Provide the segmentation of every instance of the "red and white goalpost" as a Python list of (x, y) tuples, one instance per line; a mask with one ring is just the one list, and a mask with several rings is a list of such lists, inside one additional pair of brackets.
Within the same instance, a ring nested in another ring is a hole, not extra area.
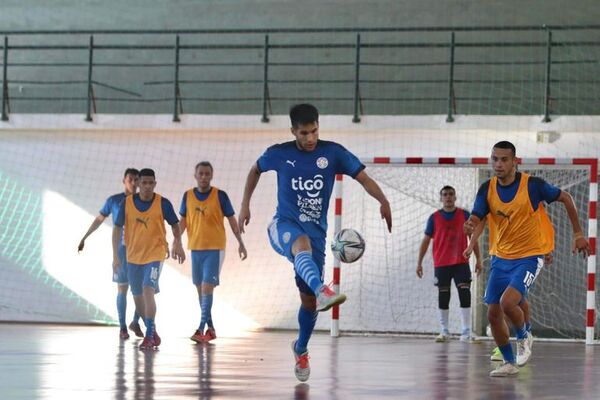
[[(353, 228), (363, 233), (367, 244), (365, 255), (356, 265), (342, 266), (335, 258), (333, 264), (333, 283), (335, 292), (340, 292), (341, 268), (344, 268), (344, 292), (349, 296), (341, 321), (339, 306), (332, 309), (331, 336), (338, 337), (340, 330), (362, 332), (433, 333), (437, 329), (435, 311), (437, 307), (431, 279), (427, 284), (414, 278), (418, 249), (428, 215), (439, 207), (438, 191), (445, 183), (457, 187), (458, 205), (470, 211), (478, 186), (491, 175), (490, 158), (470, 158), (376, 157), (361, 160), (368, 166), (367, 171), (382, 187), (392, 205), (394, 228), (391, 235), (386, 233), (385, 224), (380, 221), (377, 202), (367, 197), (357, 183), (351, 180), (344, 185), (343, 175), (336, 176), (335, 197), (335, 233), (342, 229), (342, 217), (345, 228)], [(559, 207), (550, 206), (549, 211), (556, 230), (555, 263), (541, 273), (531, 294), (533, 330), (556, 332), (557, 337), (584, 338), (587, 345), (595, 342), (596, 297), (595, 293), (598, 178), (598, 160), (591, 158), (521, 158), (519, 167), (568, 191), (573, 195), (581, 218), (588, 218), (588, 238), (593, 252), (586, 260), (570, 255), (572, 232), (566, 213)], [(483, 315), (474, 310), (474, 331), (482, 332)], [(484, 284), (474, 287), (473, 304), (480, 303)], [(487, 242), (481, 252), (487, 260)], [(564, 308), (565, 316), (558, 314)]]

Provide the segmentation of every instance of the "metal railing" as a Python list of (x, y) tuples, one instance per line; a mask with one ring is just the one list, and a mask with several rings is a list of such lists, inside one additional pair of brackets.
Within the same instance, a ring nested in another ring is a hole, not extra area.
[[(596, 80), (600, 58), (595, 55), (600, 45), (600, 25), (577, 26), (451, 27), (403, 28), (162, 30), (58, 31), (3, 31), (2, 96), (2, 121), (8, 121), (12, 104), (19, 102), (31, 103), (26, 112), (37, 112), (43, 102), (67, 101), (85, 105), (85, 120), (90, 122), (98, 111), (98, 103), (160, 104), (171, 103), (173, 121), (178, 122), (186, 104), (202, 102), (228, 104), (226, 111), (241, 103), (256, 105), (256, 112), (266, 124), (275, 104), (300, 100), (329, 102), (349, 111), (357, 124), (365, 113), (365, 104), (392, 104), (402, 112), (402, 104), (430, 104), (425, 113), (445, 113), (447, 122), (452, 123), (460, 105), (495, 101), (510, 102), (528, 101), (523, 111), (543, 115), (543, 122), (550, 122), (554, 104), (591, 104), (586, 114), (594, 114), (600, 104), (600, 80)], [(527, 73), (515, 79), (513, 71), (489, 78), (482, 71), (488, 68), (528, 68)], [(57, 88), (49, 94), (26, 96), (11, 92), (24, 86)], [(293, 95), (274, 93), (298, 91), (315, 84), (327, 86), (326, 93)], [(109, 74), (108, 81), (95, 78), (104, 69), (137, 72), (132, 80), (123, 74)], [(145, 71), (172, 68), (172, 79), (157, 79)], [(213, 85), (215, 89), (205, 91), (208, 95), (182, 95), (198, 85)], [(170, 86), (172, 95), (163, 94), (159, 96), (140, 92)], [(60, 70), (61, 79), (47, 80), (45, 70)], [(560, 88), (575, 84), (575, 96), (570, 89), (556, 96), (552, 87)], [(510, 95), (484, 94), (486, 85), (503, 89), (497, 91)], [(400, 85), (410, 85), (411, 90), (399, 97), (394, 88)], [(249, 94), (234, 92), (240, 85), (253, 85)], [(72, 78), (82, 67), (86, 69), (87, 79)], [(554, 72), (569, 67), (568, 77), (555, 77)], [(398, 113), (388, 108), (373, 106), (377, 113)], [(527, 93), (513, 93), (527, 84), (535, 88)], [(53, 54), (52, 61), (37, 61), (41, 54)], [(120, 95), (98, 96), (97, 90), (116, 92)], [(487, 57), (500, 51), (507, 52), (500, 59)], [(143, 90), (133, 90), (130, 85), (142, 83)], [(129, 38), (150, 43), (126, 43)], [(193, 61), (194, 57), (208, 56), (206, 61)], [(182, 78), (181, 68), (193, 70)], [(230, 96), (215, 95), (227, 91), (236, 93)], [(328, 75), (323, 72), (332, 67), (338, 69)], [(553, 39), (553, 32), (564, 37), (558, 40)], [(421, 94), (432, 87), (434, 94)], [(564, 56), (556, 57), (556, 50), (561, 50)], [(412, 53), (419, 53), (419, 57), (408, 59)], [(352, 73), (341, 73), (352, 67)], [(143, 60), (131, 62), (137, 56)], [(445, 112), (438, 105), (444, 104)]]

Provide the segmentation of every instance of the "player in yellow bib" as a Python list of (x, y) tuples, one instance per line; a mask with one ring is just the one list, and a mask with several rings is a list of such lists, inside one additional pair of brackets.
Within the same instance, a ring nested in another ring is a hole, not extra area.
[(182, 263), (185, 259), (185, 254), (181, 242), (181, 233), (178, 219), (169, 200), (154, 192), (156, 185), (155, 173), (151, 168), (141, 169), (139, 184), (140, 193), (127, 196), (119, 209), (113, 232), (113, 264), (118, 267), (121, 263), (117, 250), (123, 227), (126, 252), (128, 278), (137, 311), (144, 319), (146, 327), (146, 333), (140, 349), (152, 349), (157, 348), (161, 341), (155, 329), (156, 304), (154, 296), (160, 291), (158, 283), (164, 260), (169, 257), (169, 248), (166, 238), (165, 219), (171, 226), (174, 238), (172, 246), (172, 257)]
[(238, 253), (242, 261), (247, 257), (247, 252), (240, 233), (234, 210), (226, 193), (211, 185), (213, 174), (213, 167), (207, 160), (196, 164), (194, 176), (197, 182), (197, 187), (190, 189), (184, 193), (181, 204), (180, 213), (182, 219), (180, 224), (182, 233), (187, 229), (188, 241), (188, 248), (191, 252), (192, 262), (192, 280), (197, 289), (201, 312), (201, 320), (199, 326), (190, 339), (198, 343), (216, 339), (216, 334), (212, 318), (213, 291), (215, 287), (219, 285), (219, 277), (224, 258), (226, 242), (226, 236), (224, 224), (224, 217), (228, 220), (230, 227), (238, 242)]
[[(548, 251), (553, 235), (552, 226), (541, 203), (558, 201), (564, 204), (573, 229), (574, 239), (573, 251), (578, 251), (585, 256), (590, 255), (590, 247), (582, 231), (572, 197), (566, 192), (538, 178), (517, 171), (516, 149), (512, 143), (505, 141), (494, 144), (491, 157), (495, 176), (482, 184), (478, 191), (472, 213), (464, 225), (465, 233), (471, 235), (484, 217), (487, 217), (490, 233), (491, 268), (484, 299), (488, 306), (488, 318), (493, 336), (506, 362), (490, 373), (491, 377), (500, 377), (518, 374), (518, 366), (524, 365), (530, 359), (532, 337), (526, 330), (523, 312), (519, 305), (533, 283), (544, 262), (544, 256)], [(509, 338), (509, 330), (504, 318), (505, 314), (516, 328), (517, 344), (517, 356), (515, 357)]]

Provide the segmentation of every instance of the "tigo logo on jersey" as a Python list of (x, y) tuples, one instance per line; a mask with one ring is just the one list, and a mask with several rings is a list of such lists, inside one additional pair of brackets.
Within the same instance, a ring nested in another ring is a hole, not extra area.
[(297, 178), (292, 178), (291, 182), (292, 186), (292, 189), (296, 191), (300, 190), (305, 191), (309, 197), (315, 197), (319, 196), (320, 192), (324, 185), (323, 176), (319, 174), (316, 174), (313, 179), (307, 179), (305, 180), (301, 177)]
[(328, 159), (325, 157), (319, 157), (316, 162), (316, 165), (321, 169), (325, 169), (328, 165)]

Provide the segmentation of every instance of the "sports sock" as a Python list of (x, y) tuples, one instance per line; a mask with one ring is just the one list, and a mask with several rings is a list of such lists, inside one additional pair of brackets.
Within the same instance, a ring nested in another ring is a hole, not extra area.
[(299, 332), (298, 340), (297, 340), (295, 348), (296, 353), (301, 354), (307, 351), (307, 345), (310, 338), (312, 334), (314, 327), (316, 323), (318, 313), (314, 311), (310, 311), (302, 306), (300, 306), (298, 314)]
[(311, 251), (304, 251), (296, 254), (294, 261), (294, 268), (296, 272), (301, 278), (311, 289), (316, 296), (319, 290), (323, 285), (320, 278), (320, 271), (313, 259)]
[(213, 295), (211, 294), (209, 295), (202, 295), (200, 300), (201, 310), (201, 320), (199, 329), (203, 333), (205, 325), (212, 328), (213, 327), (211, 311), (212, 307), (213, 299)]
[(126, 294), (122, 293), (118, 293), (117, 298), (117, 304), (118, 318), (120, 326), (121, 329), (125, 329), (127, 328), (126, 323), (126, 313), (127, 299)]

